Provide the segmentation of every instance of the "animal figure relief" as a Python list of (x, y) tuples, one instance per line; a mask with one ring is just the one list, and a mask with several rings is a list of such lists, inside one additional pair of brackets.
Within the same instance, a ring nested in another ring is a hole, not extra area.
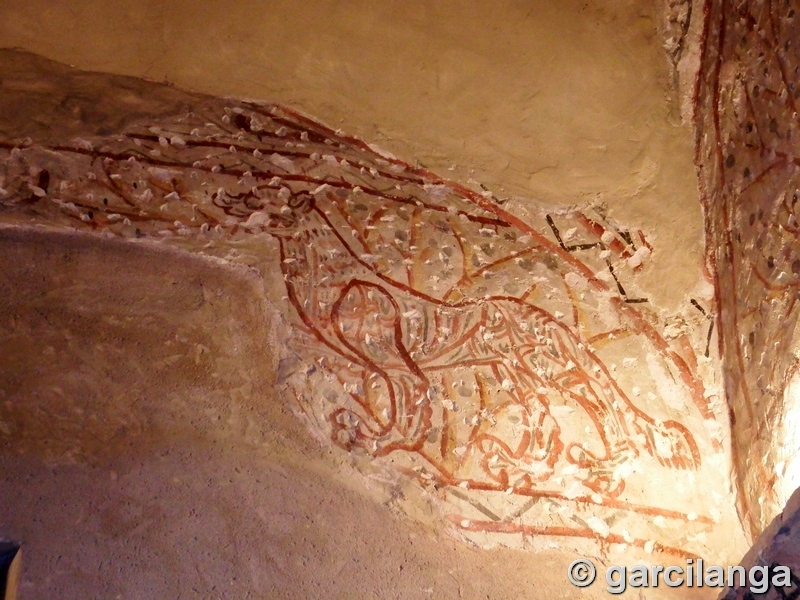
[[(657, 318), (625, 294), (618, 272), (635, 256), (633, 241), (595, 215), (572, 213), (558, 217), (578, 226), (561, 234), (552, 217), (546, 217), (554, 240), (496, 205), (492, 199), (376, 151), (366, 144), (278, 106), (217, 101), (169, 121), (135, 127), (118, 135), (44, 146), (25, 142), (0, 144), (0, 214), (6, 223), (44, 222), (131, 237), (151, 237), (203, 252), (257, 243), (263, 256), (276, 247), (294, 323), (294, 346), (304, 364), (290, 380), (302, 411), (336, 446), (379, 460), (389, 458), (439, 495), (491, 518), (485, 523), (455, 515), (452, 519), (462, 530), (601, 538), (606, 542), (645, 544), (647, 539), (587, 526), (587, 518), (607, 510), (609, 522), (645, 530), (643, 518), (662, 517), (683, 536), (687, 515), (660, 505), (641, 492), (626, 497), (626, 481), (654, 468), (686, 478), (702, 467), (697, 439), (663, 400), (644, 410), (632, 397), (607, 363), (616, 339), (633, 341), (658, 361), (700, 419), (713, 419), (690, 345), (672, 345), (658, 332)], [(515, 505), (506, 516), (497, 515), (498, 498)], [(315, 388), (314, 371), (325, 372), (327, 389)], [(578, 230), (591, 242), (566, 246)], [(541, 502), (530, 523), (522, 518), (534, 505), (514, 503)], [(706, 527), (712, 520), (701, 515), (694, 525)]]

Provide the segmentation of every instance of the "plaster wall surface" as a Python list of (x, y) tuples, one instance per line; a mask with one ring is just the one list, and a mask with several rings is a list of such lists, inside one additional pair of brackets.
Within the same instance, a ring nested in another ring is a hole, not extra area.
[[(124, 10), (90, 2), (65, 6), (9, 2), (0, 7), (0, 45), (21, 47), (76, 66), (72, 72), (23, 53), (3, 53), (0, 131), (10, 142), (7, 178), (32, 191), (43, 168), (91, 203), (94, 184), (79, 181), (81, 138), (101, 139), (158, 123), (205, 103), (217, 119), (224, 104), (202, 93), (283, 102), (466, 186), (447, 186), (430, 173), (418, 181), (426, 201), (481, 206), (474, 219), (492, 213), (522, 218), (502, 231), (528, 231), (554, 253), (539, 251), (557, 298), (537, 298), (584, 340), (583, 311), (626, 316), (638, 324), (598, 353), (604, 384), (645, 410), (632, 421), (644, 435), (662, 436), (651, 450), (638, 449), (660, 474), (654, 486), (634, 477), (622, 501), (681, 510), (676, 522), (685, 524), (679, 544), (733, 562), (745, 547), (728, 488), (725, 415), (707, 317), (713, 291), (702, 271), (702, 224), (692, 161), (692, 131), (681, 123), (670, 67), (661, 47), (658, 4), (620, 2), (599, 7), (574, 3), (500, 3), (433, 7), (393, 3), (213, 4), (195, 13), (179, 3), (141, 4)], [(108, 590), (133, 598), (126, 580), (172, 595), (163, 574), (186, 568), (221, 569), (201, 547), (220, 537), (233, 545), (220, 553), (236, 576), (225, 593), (261, 595), (276, 580), (283, 595), (329, 585), (346, 598), (341, 575), (360, 592), (386, 597), (460, 593), (502, 597), (575, 595), (561, 576), (570, 556), (553, 543), (547, 565), (510, 550), (475, 551), (443, 540), (436, 492), (370, 469), (361, 458), (320, 449), (295, 419), (297, 388), (285, 385), (299, 363), (286, 360), (286, 332), (300, 324), (284, 303), (284, 281), (299, 275), (278, 262), (275, 243), (233, 236), (237, 226), (257, 224), (245, 211), (224, 222), (232, 237), (212, 243), (175, 237), (155, 246), (152, 240), (185, 214), (139, 206), (143, 220), (135, 235), (89, 213), (73, 224), (68, 214), (11, 194), (4, 219), (11, 315), (9, 340), (18, 357), (7, 377), (5, 414), (7, 493), (20, 500), (6, 514), (15, 535), (48, 542), (59, 518), (47, 512), (52, 527), (27, 526), (19, 509), (32, 503), (35, 490), (17, 484), (34, 476), (53, 501), (79, 513), (75, 523), (87, 523), (99, 555), (112, 547), (116, 563), (132, 558), (132, 571), (102, 575)], [(604, 264), (597, 256), (559, 249), (545, 215), (554, 215), (564, 232), (591, 209), (609, 231), (630, 233), (651, 250), (638, 263), (621, 249), (619, 274), (632, 298), (647, 299), (646, 306), (622, 304), (608, 272), (594, 297), (576, 299), (574, 269)], [(618, 548), (629, 531), (611, 529), (614, 553), (600, 543), (598, 564), (613, 557), (650, 560), (672, 535), (669, 509), (655, 522), (639, 521), (634, 547)], [(348, 447), (376, 440), (355, 436), (352, 422), (344, 441), (323, 400), (301, 400), (316, 433)], [(530, 529), (502, 537), (473, 527), (472, 517), (455, 521), (478, 544), (542, 548)], [(30, 233), (36, 223), (148, 238), (128, 246), (81, 236)], [(156, 529), (161, 543), (192, 549), (170, 555), (169, 569), (144, 576), (147, 541)], [(28, 577), (29, 593), (45, 597), (77, 572), (108, 573), (103, 562), (72, 564), (62, 580)], [(389, 550), (380, 558), (331, 546), (344, 524), (344, 536)], [(338, 158), (381, 160), (336, 132)], [(78, 68), (151, 78), (196, 92), (79, 72)], [(413, 578), (400, 581), (392, 569), (414, 544)], [(617, 491), (601, 478), (591, 503), (614, 506)], [(102, 500), (89, 508), (62, 483), (69, 478)], [(432, 475), (453, 490), (478, 475)], [(222, 576), (185, 577), (212, 594)], [(444, 578), (439, 543), (453, 548), (453, 567)], [(250, 545), (238, 541), (254, 511), (258, 523)], [(635, 365), (647, 365), (647, 381), (615, 365)], [(486, 580), (487, 561), (513, 565)], [(609, 536), (599, 522), (583, 528), (593, 539)], [(237, 188), (209, 167), (206, 182)], [(49, 375), (24, 356), (48, 356)], [(500, 499), (469, 508), (493, 515)], [(459, 235), (473, 243), (483, 234), (464, 226)], [(311, 564), (314, 575), (300, 584), (297, 569)], [(397, 169), (410, 183), (423, 170)], [(297, 495), (314, 499), (283, 512)], [(499, 287), (514, 273), (492, 272)], [(678, 493), (664, 496), (668, 481), (677, 482)], [(175, 248), (207, 255), (190, 260)], [(118, 522), (129, 522), (130, 531), (114, 534)], [(399, 521), (396, 512), (411, 514), (417, 522)], [(365, 515), (366, 524), (347, 520), (350, 514)], [(480, 184), (495, 207), (487, 212)], [(62, 560), (43, 554), (39, 566)], [(409, 374), (395, 365), (394, 382)], [(19, 156), (31, 171), (16, 172)], [(189, 158), (176, 143), (176, 161)], [(273, 547), (274, 527), (285, 533)], [(696, 476), (708, 489), (693, 488)], [(311, 192), (290, 188), (292, 197)]]
[[(0, 233), (2, 309), (2, 456), (0, 460), (0, 519), (4, 535), (25, 541), (25, 559), (19, 597), (33, 599), (188, 598), (428, 598), (433, 595), (503, 598), (526, 596), (572, 597), (562, 586), (531, 575), (532, 559), (527, 553), (499, 549), (486, 554), (396, 515), (389, 495), (354, 484), (354, 469), (319, 447), (272, 389), (275, 365), (268, 349), (269, 323), (264, 320), (266, 302), (257, 277), (149, 244), (133, 244), (73, 235), (3, 229)], [(539, 557), (536, 569), (566, 571), (568, 555)]]
[[(68, 3), (10, 0), (0, 5), (0, 47), (19, 47), (77, 67), (146, 78), (213, 95), (251, 98), (288, 105), (454, 180), (482, 182), (522, 213), (530, 200), (570, 205), (606, 202), (619, 222), (645, 228), (664, 244), (642, 279), (665, 308), (674, 311), (686, 306), (685, 293), (699, 285), (702, 256), (702, 217), (697, 199), (692, 130), (680, 124), (680, 105), (661, 35), (663, 4), (654, 1), (566, 2), (390, 2), (204, 2), (201, 10), (176, 0), (118, 5), (85, 1)], [(659, 273), (670, 272), (668, 282)]]
[[(469, 597), (474, 598), (596, 598), (608, 596), (599, 586), (581, 591), (566, 586), (561, 577), (574, 555), (554, 549), (535, 555), (521, 550), (472, 548), (442, 532), (432, 507), (426, 515), (412, 489), (369, 485), (341, 455), (322, 448), (274, 391), (275, 361), (269, 350), (269, 304), (255, 275), (152, 244), (102, 240), (89, 235), (0, 229), (2, 315), (2, 453), (0, 457), (0, 519), (4, 534), (26, 544), (20, 598), (328, 598), (378, 597), (391, 598)], [(713, 598), (708, 590), (681, 590), (679, 597), (662, 586), (647, 597)], [(404, 501), (417, 507), (416, 522), (398, 513)], [(610, 559), (591, 553), (600, 570)]]
[(767, 7), (757, 2), (738, 4), (716, 1), (705, 4), (708, 17), (702, 44), (702, 60), (696, 105), (696, 124), (698, 131), (698, 163), (708, 231), (707, 251), (714, 273), (720, 313), (720, 347), (723, 355), (725, 390), (731, 410), (734, 459), (740, 493), (739, 510), (753, 538), (776, 517), (797, 486), (797, 379), (799, 347), (797, 328), (798, 282), (800, 278), (800, 250), (797, 233), (798, 171), (798, 74), (800, 70), (800, 51), (796, 44), (798, 32), (797, 1)]

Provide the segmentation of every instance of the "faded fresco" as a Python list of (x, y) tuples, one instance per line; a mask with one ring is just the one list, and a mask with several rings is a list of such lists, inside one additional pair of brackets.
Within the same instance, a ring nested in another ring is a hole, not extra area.
[(799, 397), (794, 385), (797, 369), (798, 284), (800, 280), (800, 245), (798, 241), (798, 108), (800, 60), (800, 5), (795, 1), (771, 2), (710, 0), (704, 3), (705, 25), (700, 39), (701, 63), (695, 100), (698, 161), (707, 226), (707, 250), (711, 270), (716, 273), (716, 291), (719, 304), (720, 342), (727, 396), (731, 409), (734, 462), (740, 490), (739, 511), (754, 537), (781, 511), (790, 493), (798, 486), (797, 410)]
[(491, 193), (473, 191), (387, 155), (362, 142), (279, 106), (213, 100), (177, 117), (134, 125), (114, 136), (87, 136), (48, 146), (18, 139), (0, 144), (0, 217), (7, 225), (47, 224), (133, 239), (156, 240), (257, 268), (286, 320), (276, 331), (280, 359), (277, 385), (317, 436), (349, 453), (368, 479), (399, 490), (411, 482), (462, 536), (483, 545), (628, 544), (681, 557), (709, 552), (709, 538), (724, 509), (724, 410), (699, 378), (713, 354), (711, 308), (692, 298), (682, 322), (666, 322), (636, 283), (636, 273), (655, 251), (645, 232), (616, 225), (600, 206), (568, 211), (542, 211), (529, 223), (506, 211)]

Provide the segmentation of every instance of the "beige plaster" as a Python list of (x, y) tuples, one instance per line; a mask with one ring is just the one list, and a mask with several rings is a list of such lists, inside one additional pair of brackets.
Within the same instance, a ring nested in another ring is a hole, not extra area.
[[(646, 285), (670, 311), (686, 306), (686, 293), (698, 284), (703, 222), (697, 197), (691, 129), (680, 125), (678, 101), (670, 91), (672, 77), (659, 32), (662, 10), (660, 2), (618, 1), (599, 4), (576, 1), (494, 2), (272, 2), (204, 2), (201, 9), (175, 0), (119, 5), (97, 1), (63, 3), (9, 0), (0, 5), (0, 47), (20, 47), (81, 68), (144, 77), (219, 96), (249, 97), (289, 105), (406, 158), (465, 183), (472, 179), (490, 187), (499, 197), (521, 197), (511, 205), (521, 211), (531, 199), (571, 205), (605, 201), (618, 221), (645, 229), (656, 237), (655, 267), (642, 274)], [(663, 268), (671, 273), (668, 283), (658, 274)]]
[[(645, 231), (655, 250), (630, 285), (646, 292), (658, 317), (690, 320), (686, 333), (701, 354), (705, 325), (688, 302), (689, 296), (709, 300), (701, 275), (702, 222), (692, 159), (692, 131), (679, 123), (678, 96), (671, 91), (671, 67), (661, 49), (659, 4), (624, 2), (599, 7), (570, 2), (443, 4), (343, 3), (204, 3), (201, 11), (180, 3), (142, 3), (125, 9), (99, 2), (68, 5), (11, 1), (0, 6), (0, 46), (21, 47), (80, 68), (144, 77), (196, 92), (282, 102), (473, 188), (486, 184), (509, 210), (545, 230), (538, 201), (563, 205), (608, 204), (610, 218), (625, 227)], [(67, 477), (93, 489), (85, 470), (74, 476), (63, 464), (63, 457), (103, 470), (120, 462), (134, 496), (137, 477), (179, 504), (195, 493), (210, 510), (222, 510), (212, 490), (171, 491), (168, 483), (190, 469), (215, 482), (241, 459), (247, 482), (223, 501), (226, 513), (214, 531), (246, 529), (250, 500), (259, 497), (258, 472), (291, 472), (295, 479), (269, 498), (274, 510), (299, 487), (321, 502), (326, 494), (337, 499), (314, 524), (327, 523), (319, 538), (305, 535), (299, 547), (323, 545), (307, 587), (287, 587), (285, 594), (339, 583), (341, 572), (354, 579), (358, 597), (371, 592), (390, 598), (404, 582), (386, 574), (396, 565), (425, 565), (412, 578), (420, 593), (508, 598), (522, 594), (576, 597), (561, 575), (570, 555), (554, 551), (546, 563), (505, 549), (479, 554), (405, 520), (378, 527), (391, 514), (375, 501), (399, 508), (431, 526), (438, 521), (411, 487), (387, 496), (385, 485), (369, 491), (341, 457), (316, 447), (293, 419), (268, 402), (250, 406), (253, 398), (287, 401), (269, 392), (277, 359), (263, 349), (267, 327), (250, 310), (274, 311), (269, 302), (242, 310), (231, 297), (260, 297), (256, 290), (241, 294), (236, 286), (254, 284), (254, 272), (235, 271), (247, 283), (221, 284), (224, 302), (208, 315), (179, 305), (198, 295), (197, 281), (183, 282), (183, 259), (152, 258), (155, 249), (142, 244), (136, 251), (106, 248), (110, 254), (131, 252), (128, 278), (161, 264), (171, 265), (144, 289), (178, 281), (182, 294), (146, 297), (143, 311), (167, 322), (184, 320), (201, 347), (220, 336), (233, 345), (213, 351), (248, 366), (232, 369), (233, 379), (218, 382), (223, 395), (235, 390), (235, 402), (197, 395), (202, 408), (184, 403), (198, 388), (214, 390), (214, 369), (202, 367), (203, 353), (177, 352), (196, 361), (184, 370), (190, 381), (155, 381), (154, 396), (126, 415), (113, 401), (103, 408), (104, 425), (121, 423), (123, 441), (137, 435), (136, 451), (147, 455), (137, 467), (116, 455), (97, 466), (98, 449), (115, 448), (118, 440), (104, 439), (81, 455), (80, 447), (95, 435), (84, 407), (69, 404), (83, 392), (67, 393), (59, 424), (78, 447), (52, 448), (40, 426), (54, 393), (23, 360), (14, 367), (33, 386), (22, 395), (46, 394), (34, 415), (8, 408), (18, 428), (32, 433), (25, 461), (8, 461), (10, 478), (42, 478), (63, 507), (80, 504), (61, 487)], [(207, 463), (172, 435), (149, 442), (155, 424), (139, 414), (162, 415), (163, 392), (180, 404), (167, 404), (169, 427), (196, 427), (205, 435), (225, 438), (224, 452)], [(282, 565), (274, 572), (257, 562), (270, 545), (254, 538), (248, 552), (250, 582), (242, 590), (264, 590), (263, 570), (293, 579), (309, 564)], [(82, 281), (73, 288), (81, 319), (130, 303), (130, 299), (97, 297), (96, 283)], [(726, 488), (712, 502), (723, 508), (725, 521), (707, 545), (719, 557), (729, 535), (731, 561), (742, 548), (741, 533), (733, 522)], [(160, 346), (127, 341), (118, 355), (137, 357), (146, 383), (171, 359)], [(280, 276), (271, 258), (253, 257), (265, 247), (242, 244), (242, 263), (274, 267), (265, 279), (268, 297), (280, 299)], [(162, 116), (161, 108), (186, 97), (154, 86), (152, 104), (132, 103), (145, 114)], [(366, 539), (367, 553), (331, 542), (340, 533), (326, 521), (345, 522), (345, 538)], [(720, 446), (706, 465), (721, 489), (726, 478), (726, 458)], [(699, 367), (712, 403), (719, 383), (713, 377), (714, 354)], [(375, 569), (323, 561), (333, 549), (362, 560)], [(297, 527), (311, 501), (278, 525), (263, 516), (265, 527)], [(480, 581), (487, 564), (509, 563), (508, 574)], [(7, 515), (17, 523), (25, 522), (19, 510), (32, 492), (13, 488), (20, 504)], [(404, 564), (398, 557), (411, 548), (407, 531), (426, 540)], [(637, 349), (632, 341), (604, 358), (621, 362)], [(67, 360), (51, 373), (55, 381), (81, 368)], [(116, 372), (99, 367), (85, 381), (116, 380)], [(89, 274), (103, 270), (90, 255), (77, 260)], [(41, 454), (59, 464), (46, 474), (32, 454)], [(184, 541), (183, 530), (158, 540), (164, 547)], [(44, 541), (42, 531), (18, 527), (13, 532)], [(158, 464), (151, 453), (174, 447), (171, 456)], [(620, 373), (620, 385), (632, 391), (637, 379)], [(119, 119), (98, 135), (121, 131), (126, 119)], [(154, 523), (183, 522), (172, 513), (156, 517)], [(80, 130), (80, 118), (61, 132), (67, 138)], [(69, 123), (59, 118), (35, 131), (53, 133), (52, 125)], [(24, 250), (34, 259), (50, 242)], [(370, 561), (381, 548), (389, 548), (389, 559)], [(58, 339), (74, 336), (72, 324), (59, 330)], [(97, 122), (125, 111), (115, 104)], [(365, 525), (346, 521), (352, 513), (365, 515)], [(51, 92), (39, 90), (43, 107), (53, 100)], [(703, 432), (703, 419), (692, 413), (693, 427)], [(624, 559), (654, 559), (635, 550)], [(724, 419), (718, 420), (713, 436), (724, 435)], [(9, 280), (27, 282), (26, 273), (14, 272)], [(245, 571), (232, 552), (225, 559)], [(103, 580), (122, 587), (124, 576)], [(586, 597), (606, 594), (596, 585)], [(454, 548), (452, 558), (435, 547)], [(95, 360), (98, 347), (82, 358)], [(336, 587), (341, 598), (353, 590)], [(725, 415), (718, 401), (712, 411)], [(43, 598), (53, 586), (38, 589)]]
[[(474, 549), (433, 528), (412, 488), (366, 485), (343, 456), (321, 447), (287, 409), (287, 398), (273, 390), (275, 362), (269, 350), (270, 306), (255, 272), (199, 258), (149, 242), (102, 240), (90, 235), (0, 228), (0, 295), (0, 353), (4, 358), (0, 379), (0, 524), (3, 534), (25, 543), (20, 599), (277, 598), (607, 598), (601, 585), (579, 592), (563, 580), (573, 555), (554, 548), (539, 554), (500, 548)], [(600, 568), (616, 560), (652, 560), (652, 555), (634, 552), (591, 555)], [(709, 590), (674, 591), (662, 586), (647, 598), (709, 598)], [(404, 503), (417, 505), (417, 523), (397, 514)], [(684, 564), (673, 556), (658, 560)]]

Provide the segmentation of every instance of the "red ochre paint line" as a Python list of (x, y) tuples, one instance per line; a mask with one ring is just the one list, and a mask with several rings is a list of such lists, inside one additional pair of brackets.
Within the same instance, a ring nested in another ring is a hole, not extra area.
[[(622, 544), (635, 546), (644, 549), (649, 541), (638, 538), (632, 538), (628, 542), (621, 535), (610, 533), (604, 537), (588, 528), (576, 528), (549, 526), (541, 527), (503, 522), (485, 521), (478, 521), (455, 515), (449, 515), (448, 520), (461, 530), (480, 533), (517, 534), (529, 536), (540, 536), (573, 537), (591, 539), (608, 544)], [(655, 542), (652, 552), (680, 557), (686, 559), (699, 559), (700, 556), (685, 550)]]

